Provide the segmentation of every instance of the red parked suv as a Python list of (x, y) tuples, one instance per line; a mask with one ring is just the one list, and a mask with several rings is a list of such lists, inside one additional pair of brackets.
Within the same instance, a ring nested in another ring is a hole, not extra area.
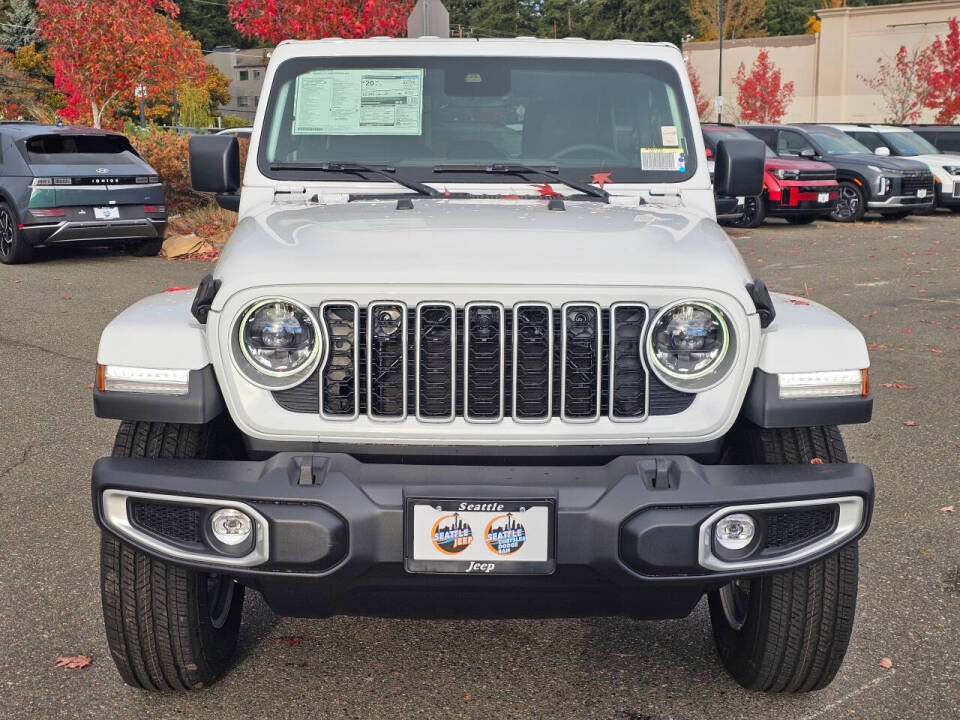
[[(782, 217), (792, 224), (805, 224), (829, 214), (837, 203), (839, 192), (835, 168), (829, 164), (798, 158), (786, 158), (778, 156), (767, 147), (763, 192), (760, 196), (745, 198), (742, 215), (726, 221), (739, 227), (758, 227), (767, 216)], [(749, 139), (754, 136), (737, 126), (720, 124), (703, 124), (702, 128), (704, 135), (707, 157), (711, 159), (716, 150), (717, 141), (725, 139)]]

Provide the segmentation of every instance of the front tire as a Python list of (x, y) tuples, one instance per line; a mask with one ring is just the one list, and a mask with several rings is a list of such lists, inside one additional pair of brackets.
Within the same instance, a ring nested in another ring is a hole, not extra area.
[(8, 204), (0, 202), (0, 262), (7, 264), (20, 264), (29, 262), (32, 258), (33, 248), (27, 242), (20, 231), (19, 224), (15, 214)]
[[(245, 588), (228, 576), (194, 571), (159, 560), (104, 532), (101, 537), (101, 596), (108, 646), (122, 679), (131, 686), (149, 690), (191, 690), (209, 686), (229, 668), (238, 639)], [(148, 458), (206, 458), (222, 456), (221, 434), (214, 425), (198, 425), (124, 422), (119, 429), (113, 455)]]
[[(858, 554), (856, 543), (851, 543), (827, 557), (794, 570), (752, 579), (737, 580), (708, 595), (710, 614), (716, 646), (722, 663), (740, 685), (749, 689), (771, 692), (804, 692), (822, 689), (830, 684), (838, 671), (846, 652), (852, 631), (857, 594)], [(846, 451), (836, 426), (783, 429), (762, 429), (749, 426), (740, 429), (728, 452), (727, 461), (767, 464), (807, 463), (819, 459), (824, 463), (846, 462)]]
[(764, 197), (760, 195), (745, 198), (744, 205), (744, 212), (740, 217), (734, 220), (732, 224), (738, 227), (751, 228), (756, 228), (762, 225), (766, 217), (766, 202)]
[(836, 205), (829, 215), (830, 219), (837, 222), (856, 222), (861, 220), (866, 211), (866, 203), (864, 194), (860, 187), (852, 181), (845, 180), (839, 182), (839, 198)]

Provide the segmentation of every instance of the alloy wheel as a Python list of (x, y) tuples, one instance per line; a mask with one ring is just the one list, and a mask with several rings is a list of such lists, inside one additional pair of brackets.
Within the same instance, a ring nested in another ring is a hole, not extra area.
[(5, 209), (0, 209), (0, 255), (7, 256), (12, 252), (14, 237), (14, 230), (11, 218), (9, 212)]
[(207, 591), (207, 604), (212, 626), (216, 629), (221, 629), (228, 620), (235, 595), (235, 580), (218, 574), (207, 575), (206, 583)]
[(853, 188), (844, 184), (840, 189), (839, 198), (836, 208), (836, 215), (845, 218), (855, 216), (859, 208), (859, 197), (857, 191)]
[(719, 592), (721, 604), (726, 621), (734, 631), (740, 631), (746, 623), (750, 602), (749, 581), (741, 580), (735, 580), (722, 587)]

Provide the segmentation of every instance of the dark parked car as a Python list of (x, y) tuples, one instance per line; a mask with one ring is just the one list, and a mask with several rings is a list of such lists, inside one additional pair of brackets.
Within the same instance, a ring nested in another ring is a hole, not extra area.
[(20, 123), (0, 123), (0, 262), (8, 264), (28, 262), (35, 248), (64, 243), (125, 243), (138, 255), (155, 255), (160, 249), (167, 219), (163, 188), (155, 170), (140, 157), (124, 135), (99, 130)]
[(909, 128), (921, 136), (932, 144), (942, 153), (949, 153), (960, 154), (960, 125), (910, 125)]
[[(758, 196), (746, 198), (737, 216), (731, 219), (732, 224), (743, 227), (759, 227), (766, 217), (781, 217), (794, 224), (805, 224), (828, 215), (836, 206), (838, 199), (838, 187), (835, 168), (828, 164), (797, 158), (781, 158), (767, 146), (763, 192)], [(713, 157), (718, 142), (727, 139), (751, 139), (751, 135), (743, 129), (733, 125), (715, 124), (706, 124), (702, 126), (708, 159)], [(717, 210), (719, 219), (721, 198), (717, 198)]]
[(828, 216), (835, 221), (851, 222), (860, 220), (868, 210), (890, 217), (903, 217), (910, 213), (929, 212), (934, 206), (934, 182), (932, 172), (923, 163), (905, 158), (876, 156), (868, 148), (842, 132), (828, 126), (811, 124), (807, 125), (757, 125), (743, 127), (762, 140), (780, 156), (795, 157), (825, 161), (836, 168), (840, 194), (837, 206)]

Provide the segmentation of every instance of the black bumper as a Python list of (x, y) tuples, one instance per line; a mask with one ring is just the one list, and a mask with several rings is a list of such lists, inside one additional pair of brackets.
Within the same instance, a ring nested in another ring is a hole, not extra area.
[[(862, 535), (869, 523), (873, 498), (873, 475), (864, 465), (706, 466), (682, 456), (622, 456), (602, 466), (550, 467), (505, 467), (361, 463), (349, 455), (280, 453), (266, 461), (214, 461), (101, 458), (93, 469), (92, 497), (96, 518), (102, 528), (163, 559), (200, 569), (227, 572), (263, 593), (268, 603), (280, 614), (310, 616), (338, 613), (442, 615), (551, 615), (624, 613), (642, 617), (679, 617), (687, 615), (705, 591), (722, 584), (726, 579), (777, 571), (811, 561)], [(404, 572), (404, 498), (494, 500), (551, 498), (556, 504), (555, 571), (551, 576), (414, 574)], [(269, 527), (269, 559), (257, 566), (228, 568), (198, 559), (185, 560), (132, 539), (105, 522), (102, 494), (106, 489), (244, 502), (265, 519)], [(697, 563), (701, 523), (725, 506), (854, 496), (862, 501), (862, 518), (841, 543), (796, 562), (752, 570), (709, 570)]]
[(960, 207), (960, 194), (956, 194), (956, 189), (954, 194), (943, 193), (941, 185), (938, 185), (937, 190), (937, 204), (939, 207), (954, 208)]
[(25, 225), (20, 231), (25, 240), (32, 246), (44, 246), (65, 243), (85, 243), (108, 242), (142, 239), (154, 239), (163, 236), (166, 226), (166, 219), (143, 218), (128, 220), (81, 221), (67, 221), (55, 223)]

